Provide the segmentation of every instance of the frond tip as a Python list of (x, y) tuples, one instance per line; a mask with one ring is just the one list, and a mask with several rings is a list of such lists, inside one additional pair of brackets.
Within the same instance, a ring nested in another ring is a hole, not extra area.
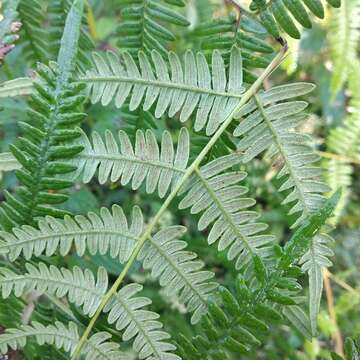
[[(233, 47), (230, 56), (229, 75), (227, 80), (225, 63), (219, 51), (215, 50), (212, 56), (212, 74), (204, 54), (186, 51), (184, 58), (184, 68), (175, 52), (169, 52), (167, 61), (156, 51), (151, 51), (151, 63), (149, 57), (142, 52), (139, 53), (139, 68), (130, 53), (122, 52), (120, 59), (114, 52), (107, 52), (106, 56), (99, 53), (93, 53), (94, 67), (79, 79), (88, 84), (92, 103), (101, 101), (103, 105), (108, 105), (114, 98), (116, 107), (121, 107), (129, 96), (130, 98), (129, 109), (132, 111), (140, 107), (144, 98), (143, 109), (147, 110), (156, 103), (155, 117), (160, 118), (166, 111), (171, 118), (179, 112), (181, 122), (187, 121), (195, 110), (196, 114), (195, 130), (199, 131), (206, 126), (206, 135), (212, 135), (231, 112), (237, 104), (244, 90), (243, 86), (242, 61), (240, 48)], [(170, 65), (170, 73), (167, 63)]]

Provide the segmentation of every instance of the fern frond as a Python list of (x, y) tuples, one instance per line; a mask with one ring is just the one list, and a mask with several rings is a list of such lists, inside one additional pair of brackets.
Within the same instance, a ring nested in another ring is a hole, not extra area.
[(24, 49), (27, 59), (31, 62), (32, 66), (38, 62), (46, 62), (48, 59), (48, 47), (47, 34), (43, 28), (45, 20), (45, 11), (40, 0), (20, 0), (18, 8), (19, 17), (23, 25), (22, 28), (22, 34), (21, 39), (24, 43)]
[(102, 184), (109, 180), (116, 182), (120, 179), (122, 186), (131, 182), (133, 190), (137, 189), (146, 181), (146, 191), (151, 194), (158, 189), (159, 197), (163, 198), (168, 191), (171, 184), (176, 184), (177, 179), (184, 173), (187, 165), (189, 154), (189, 136), (186, 128), (182, 128), (179, 135), (178, 143), (176, 153), (174, 150), (173, 142), (170, 133), (166, 130), (162, 136), (161, 146), (160, 150), (155, 135), (151, 130), (143, 131), (139, 129), (136, 133), (136, 139), (133, 147), (128, 136), (124, 131), (120, 130), (118, 136), (120, 144), (120, 150), (116, 139), (109, 130), (105, 134), (105, 143), (97, 132), (92, 133), (92, 144), (83, 132), (79, 143), (84, 149), (72, 162), (78, 169), (75, 176), (82, 175), (83, 182), (88, 183), (94, 176), (98, 168), (98, 180)]
[[(308, 13), (306, 7), (309, 9), (312, 14), (319, 18), (324, 18), (324, 7), (320, 0), (276, 0), (268, 2), (265, 0), (253, 0), (250, 6), (250, 10), (258, 14), (261, 21), (271, 35), (278, 39), (280, 38), (279, 28), (280, 28), (293, 38), (298, 39), (302, 36), (295, 24), (294, 20), (305, 28), (311, 28), (312, 24)], [(340, 0), (327, 0), (327, 3), (333, 7), (338, 8), (342, 5)]]
[(332, 11), (330, 21), (329, 42), (332, 60), (333, 60), (333, 67), (331, 81), (331, 89), (334, 96), (341, 89), (344, 84), (350, 77), (355, 62), (356, 64), (358, 57), (358, 52), (360, 37), (360, 30), (358, 25), (360, 21), (360, 0), (343, 0), (340, 9), (336, 11)]
[(308, 251), (300, 260), (303, 272), (309, 273), (309, 303), (310, 321), (313, 336), (317, 331), (317, 318), (320, 308), (320, 304), (323, 287), (323, 282), (322, 267), (326, 268), (332, 265), (332, 262), (327, 258), (334, 255), (333, 251), (328, 247), (329, 243), (334, 241), (331, 237), (325, 234), (318, 234), (313, 239), (311, 243), (310, 248)]
[[(54, 324), (45, 326), (38, 322), (34, 322), (30, 325), (22, 325), (20, 329), (10, 328), (0, 335), (0, 354), (6, 354), (9, 349), (16, 350), (25, 347), (28, 339), (34, 337), (36, 341), (39, 345), (49, 344), (54, 346), (58, 349), (61, 349), (70, 354), (72, 353), (79, 339), (78, 329), (75, 323), (70, 322), (67, 326), (57, 320)], [(90, 337), (86, 342), (81, 354), (84, 355), (85, 360), (105, 359), (106, 360), (116, 360), (127, 359), (119, 350), (119, 347), (116, 343), (108, 341), (111, 335), (105, 332), (99, 332)]]
[(120, 331), (124, 331), (122, 337), (123, 341), (128, 341), (134, 338), (133, 348), (139, 355), (139, 359), (148, 359), (181, 360), (177, 355), (170, 353), (177, 348), (167, 341), (171, 336), (162, 329), (162, 323), (158, 321), (159, 315), (151, 311), (142, 309), (143, 307), (150, 304), (151, 300), (145, 297), (135, 297), (136, 294), (142, 290), (142, 286), (138, 284), (129, 284), (120, 289), (104, 307), (104, 312), (109, 313), (107, 319), (110, 324), (115, 324), (116, 329)]
[[(360, 159), (360, 119), (358, 115), (360, 111), (360, 76), (359, 63), (355, 62), (352, 69), (351, 76), (348, 83), (348, 87), (351, 92), (351, 97), (349, 105), (349, 112), (344, 119), (343, 124), (331, 130), (326, 140), (327, 150), (332, 153), (338, 154), (346, 158)], [(326, 171), (325, 178), (330, 187), (334, 189), (342, 188), (342, 198), (336, 210), (337, 219), (343, 211), (347, 203), (350, 190), (352, 183), (353, 167), (351, 163), (345, 160), (340, 161), (335, 159), (324, 160), (324, 167)]]
[[(318, 161), (319, 157), (308, 144), (308, 137), (293, 130), (307, 117), (301, 112), (308, 104), (300, 101), (283, 101), (308, 93), (312, 88), (312, 84), (297, 83), (273, 88), (255, 97), (239, 115), (246, 118), (242, 120), (234, 132), (234, 136), (242, 136), (238, 144), (238, 149), (244, 152), (243, 161), (248, 162), (265, 150), (269, 150), (269, 156), (276, 159), (280, 159), (283, 163), (278, 175), (279, 179), (284, 178), (278, 191), (290, 191), (284, 200), (282, 204), (292, 204), (289, 214), (300, 213), (293, 226), (295, 227), (301, 224), (325, 204), (325, 197), (321, 194), (330, 190), (319, 178), (321, 174), (321, 169), (314, 166), (314, 162)], [(316, 326), (316, 319), (319, 307), (317, 297), (321, 296), (320, 287), (315, 287), (315, 279), (309, 272), (313, 286), (310, 290), (310, 314), (313, 331)], [(316, 262), (316, 257), (311, 253), (312, 262)], [(322, 277), (316, 280), (317, 285), (322, 281)], [(311, 240), (312, 248), (316, 240)]]
[(260, 94), (253, 100), (238, 114), (237, 118), (243, 118), (234, 132), (234, 136), (241, 136), (238, 146), (238, 151), (244, 151), (243, 160), (246, 163), (264, 151), (269, 149), (269, 156), (275, 159), (280, 159), (283, 163), (278, 175), (279, 179), (285, 179), (278, 191), (292, 190), (284, 199), (283, 204), (293, 203), (289, 214), (300, 213), (293, 227), (301, 224), (304, 219), (322, 206), (325, 199), (321, 194), (330, 190), (320, 179), (321, 169), (314, 166), (314, 162), (318, 161), (319, 157), (308, 144), (309, 140), (308, 136), (294, 131), (295, 128), (305, 120), (307, 116), (303, 111), (308, 103), (301, 101), (284, 101), (307, 93), (313, 89), (313, 85), (305, 83), (295, 83), (274, 88)]
[(20, 297), (23, 293), (35, 290), (41, 293), (46, 293), (60, 298), (66, 296), (68, 297), (69, 301), (73, 303), (77, 306), (82, 307), (84, 314), (91, 316), (94, 314), (106, 291), (108, 282), (106, 268), (99, 267), (96, 281), (91, 271), (87, 269), (83, 272), (79, 267), (75, 266), (71, 271), (65, 268), (60, 269), (53, 265), (47, 267), (44, 263), (40, 263), (36, 266), (28, 263), (25, 265), (27, 273), (19, 275), (7, 268), (0, 268), (0, 286), (2, 290), (2, 297), (7, 298), (13, 290), (16, 296)]
[(200, 168), (192, 178), (189, 183), (181, 192), (186, 194), (179, 204), (179, 209), (190, 208), (192, 214), (202, 213), (197, 226), (201, 232), (211, 225), (211, 229), (208, 236), (208, 243), (212, 244), (218, 241), (219, 252), (228, 248), (228, 260), (236, 260), (236, 269), (245, 269), (250, 266), (255, 255), (265, 259), (269, 257), (274, 237), (260, 233), (267, 228), (267, 224), (254, 222), (260, 216), (254, 211), (247, 210), (255, 204), (255, 199), (243, 197), (249, 189), (238, 184), (248, 175), (243, 171), (228, 171), (234, 166), (242, 162), (242, 157), (236, 153), (216, 159)]
[(151, 273), (153, 277), (159, 278), (160, 285), (165, 287), (165, 293), (170, 296), (180, 293), (179, 298), (179, 302), (186, 305), (188, 312), (194, 312), (191, 318), (191, 323), (197, 323), (207, 310), (207, 305), (209, 294), (217, 287), (217, 283), (208, 281), (214, 276), (213, 272), (202, 270), (204, 263), (198, 259), (195, 253), (183, 250), (188, 246), (186, 242), (179, 239), (187, 229), (181, 226), (173, 226), (161, 230), (149, 239), (144, 245), (138, 257), (143, 263), (144, 269), (151, 269)]
[(152, 51), (151, 56), (155, 71), (155, 76), (149, 59), (143, 52), (139, 53), (140, 69), (136, 64), (133, 58), (126, 52), (122, 54), (121, 59), (111, 51), (105, 56), (98, 53), (93, 54), (94, 67), (79, 79), (88, 84), (91, 95), (91, 102), (96, 103), (101, 101), (103, 105), (108, 105), (114, 98), (116, 107), (121, 107), (130, 95), (129, 109), (134, 110), (140, 107), (144, 97), (143, 109), (147, 110), (156, 103), (155, 117), (161, 117), (166, 111), (171, 118), (180, 111), (180, 122), (187, 121), (194, 111), (196, 111), (195, 130), (199, 131), (206, 126), (206, 134), (211, 136), (237, 104), (243, 91), (242, 82), (242, 60), (240, 50), (234, 46), (231, 52), (229, 71), (229, 80), (227, 80), (225, 64), (219, 51), (214, 51), (212, 59), (212, 75), (203, 53), (199, 53), (195, 55), (190, 51), (186, 51), (183, 68), (177, 55), (172, 52), (168, 53), (171, 75), (167, 64), (157, 51)]
[(83, 8), (83, 0), (75, 0), (69, 12), (66, 22), (58, 58), (58, 64), (51, 63), (50, 68), (39, 63), (38, 70), (39, 77), (33, 84), (36, 92), (32, 95), (28, 121), (19, 123), (23, 129), (23, 136), (19, 138), (17, 144), (11, 146), (10, 150), (23, 167), (15, 173), (23, 185), (14, 195), (6, 192), (6, 200), (0, 209), (0, 225), (7, 230), (17, 225), (36, 223), (36, 218), (46, 215), (63, 216), (67, 213), (52, 206), (63, 202), (68, 198), (66, 194), (56, 191), (68, 188), (73, 184), (69, 181), (60, 179), (58, 175), (62, 175), (73, 171), (75, 167), (64, 164), (63, 160), (71, 158), (81, 151), (82, 147), (70, 144), (81, 134), (73, 128), (82, 120), (83, 114), (76, 111), (77, 107), (83, 102), (85, 97), (79, 94), (83, 87), (79, 84), (70, 82), (78, 47), (79, 30)]
[(39, 256), (44, 253), (48, 256), (53, 255), (59, 247), (59, 253), (63, 256), (68, 254), (74, 245), (78, 256), (82, 256), (87, 248), (92, 255), (99, 253), (104, 254), (109, 251), (112, 258), (118, 257), (120, 262), (123, 263), (127, 261), (143, 229), (143, 219), (141, 211), (138, 207), (134, 207), (133, 209), (131, 222), (127, 220), (121, 207), (114, 205), (111, 212), (105, 208), (100, 209), (100, 216), (94, 213), (90, 212), (87, 217), (79, 215), (74, 217), (66, 216), (63, 221), (50, 217), (40, 220), (38, 224), (38, 229), (30, 226), (24, 226), (12, 229), (14, 233), (0, 232), (0, 237), (3, 240), (0, 245), (0, 253), (8, 255), (10, 261), (15, 261), (22, 253), (25, 259), (29, 259), (33, 256)]
[(210, 360), (239, 358), (256, 346), (261, 345), (261, 340), (269, 329), (266, 323), (275, 323), (282, 319), (280, 313), (274, 308), (272, 304), (264, 299), (259, 300), (254, 297), (247, 286), (242, 279), (236, 279), (236, 294), (232, 294), (229, 290), (223, 287), (220, 288), (219, 295), (221, 300), (218, 304), (212, 301), (209, 305), (209, 313), (202, 320), (200, 334), (190, 339), (181, 334), (177, 336), (177, 351), (183, 360), (204, 359)]
[[(23, 130), (23, 136), (19, 138), (15, 145), (11, 145), (10, 150), (22, 167), (15, 173), (24, 186), (14, 194), (5, 192), (7, 201), (3, 203), (1, 209), (1, 224), (6, 230), (18, 224), (34, 224), (34, 218), (48, 214), (54, 216), (64, 216), (64, 212), (53, 207), (51, 205), (64, 202), (67, 198), (66, 194), (57, 192), (59, 190), (65, 189), (71, 186), (72, 182), (61, 179), (56, 175), (72, 172), (76, 168), (63, 162), (70, 157), (74, 156), (83, 149), (79, 145), (70, 145), (76, 137), (81, 135), (75, 128), (84, 115), (76, 111), (78, 104), (84, 100), (84, 96), (78, 95), (81, 88), (77, 85), (69, 84), (60, 91), (56, 88), (56, 77), (60, 76), (57, 71), (43, 65), (38, 68), (39, 74), (44, 77), (33, 82), (36, 90), (31, 99), (31, 107), (28, 112), (30, 120), (19, 123)], [(48, 192), (55, 189), (53, 193)]]
[(135, 57), (140, 49), (149, 55), (153, 49), (166, 56), (168, 42), (176, 39), (174, 34), (170, 29), (170, 25), (186, 27), (189, 23), (186, 18), (171, 8), (168, 4), (184, 7), (185, 3), (183, 0), (175, 1), (151, 0), (136, 0), (132, 1), (124, 0), (118, 2), (121, 7), (121, 23), (117, 30), (117, 34), (119, 35), (118, 46), (122, 49), (126, 50)]
[(20, 95), (28, 95), (32, 93), (33, 91), (33, 83), (31, 79), (29, 78), (17, 78), (17, 79), (6, 81), (1, 83), (0, 86), (0, 98), (11, 97), (17, 96)]

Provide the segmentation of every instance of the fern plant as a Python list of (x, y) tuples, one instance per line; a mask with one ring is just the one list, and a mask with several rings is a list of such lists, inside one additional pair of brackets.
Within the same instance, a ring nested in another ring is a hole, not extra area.
[[(189, 26), (186, 15), (173, 10), (186, 6), (182, 0), (163, 0), (117, 1), (121, 22), (118, 31), (120, 51), (95, 51), (90, 62), (86, 52), (92, 47), (86, 28), (83, 0), (68, 1), (55, 0), (48, 7), (52, 46), (44, 46), (39, 27), (43, 13), (39, 1), (20, 3), (17, 8), (24, 24), (24, 41), (34, 45), (23, 49), (30, 62), (39, 61), (33, 79), (21, 78), (4, 81), (0, 87), (0, 98), (29, 95), (28, 119), (19, 123), (22, 134), (0, 158), (0, 171), (14, 171), (20, 185), (15, 192), (5, 190), (0, 210), (0, 254), (3, 262), (0, 268), (1, 297), (7, 304), (26, 302), (33, 296), (46, 299), (64, 315), (51, 321), (39, 321), (41, 310), (37, 304), (30, 321), (6, 321), (4, 332), (0, 334), (0, 352), (19, 351), (32, 343), (54, 347), (72, 359), (122, 359), (131, 358), (169, 360), (238, 358), (266, 342), (270, 325), (288, 324), (308, 338), (315, 337), (322, 290), (322, 268), (331, 264), (325, 223), (332, 214), (340, 195), (338, 191), (328, 199), (324, 194), (330, 190), (320, 178), (319, 157), (311, 144), (311, 138), (297, 129), (306, 119), (307, 102), (297, 99), (313, 91), (313, 84), (301, 82), (267, 88), (264, 83), (283, 60), (287, 51), (286, 43), (273, 57), (273, 48), (266, 41), (264, 28), (247, 13), (238, 33), (233, 21), (216, 20), (215, 28), (200, 24), (193, 32), (210, 45), (205, 35), (232, 33), (220, 47), (221, 41), (205, 47), (207, 52), (187, 50), (180, 56), (167, 45), (179, 34), (171, 25)], [(276, 170), (279, 196), (292, 221), (292, 235), (283, 242), (270, 232), (255, 199), (249, 164), (265, 152)], [(65, 207), (75, 188), (90, 183), (95, 189), (120, 187), (136, 194), (134, 204), (122, 203), (81, 214), (72, 214)], [(190, 330), (199, 330), (197, 337), (177, 333), (155, 309), (141, 278), (143, 271), (159, 282), (162, 294), (189, 315)], [(217, 272), (198, 256), (186, 234), (192, 232), (191, 223), (196, 223), (198, 232), (208, 238), (201, 245), (207, 249), (215, 248), (237, 275), (235, 283), (226, 288)], [(136, 125), (130, 131), (125, 127), (116, 134), (108, 128), (104, 133), (91, 128), (91, 106), (110, 107), (134, 116)], [(278, 37), (270, 10), (284, 30), (296, 38), (283, 3), (251, 4), (267, 30)], [(301, 1), (285, 5), (299, 22), (308, 25)], [(112, 276), (106, 263), (95, 267), (86, 265), (86, 259), (106, 258), (116, 264), (116, 279)], [(150, 217), (145, 200), (150, 195), (161, 200), (154, 214)], [(184, 222), (163, 220), (171, 211), (184, 213)], [(304, 273), (309, 277), (309, 301), (305, 300), (301, 284)], [(150, 128), (139, 128), (139, 113), (150, 115)], [(319, 3), (305, 2), (317, 16), (321, 12)], [(259, 75), (250, 74), (244, 67), (265, 68)], [(254, 25), (264, 37), (252, 37)], [(135, 272), (136, 265), (141, 266), (140, 274)], [(259, 54), (270, 54), (264, 61)]]

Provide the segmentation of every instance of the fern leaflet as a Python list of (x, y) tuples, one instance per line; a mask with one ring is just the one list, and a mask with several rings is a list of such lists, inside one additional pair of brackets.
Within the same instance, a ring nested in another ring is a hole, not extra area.
[(108, 52), (106, 58), (98, 53), (93, 54), (95, 66), (79, 79), (88, 84), (92, 102), (96, 103), (101, 100), (103, 105), (109, 104), (113, 98), (117, 107), (121, 107), (130, 94), (129, 110), (134, 110), (141, 106), (141, 102), (145, 97), (143, 109), (147, 110), (156, 103), (155, 117), (161, 117), (166, 111), (171, 118), (180, 111), (180, 122), (188, 120), (192, 113), (196, 110), (195, 130), (199, 131), (206, 126), (206, 134), (211, 136), (235, 107), (243, 91), (242, 84), (242, 60), (240, 50), (234, 46), (231, 53), (229, 72), (229, 81), (227, 81), (225, 64), (219, 51), (214, 51), (212, 59), (212, 75), (203, 53), (199, 53), (195, 55), (190, 51), (186, 51), (184, 70), (177, 55), (171, 52), (168, 55), (171, 73), (170, 77), (168, 65), (158, 52), (152, 51), (151, 56), (155, 69), (156, 78), (148, 57), (143, 52), (139, 53), (140, 70), (129, 53), (125, 52), (121, 56), (124, 66), (115, 53)]
[(39, 256), (44, 253), (48, 256), (52, 255), (58, 250), (63, 257), (71, 251), (73, 244), (78, 255), (82, 256), (87, 248), (92, 255), (99, 253), (104, 254), (109, 251), (112, 258), (118, 257), (120, 262), (123, 263), (127, 261), (143, 229), (143, 219), (141, 211), (137, 206), (133, 208), (131, 222), (127, 220), (121, 207), (114, 205), (111, 212), (105, 208), (100, 209), (100, 216), (94, 213), (89, 213), (87, 217), (79, 215), (73, 217), (65, 216), (64, 221), (49, 217), (40, 220), (38, 224), (38, 229), (33, 227), (25, 226), (13, 229), (13, 233), (1, 232), (0, 235), (3, 240), (0, 246), (0, 253), (4, 254), (8, 254), (10, 261), (15, 261), (22, 253), (25, 259), (29, 260), (33, 256)]
[(108, 279), (106, 270), (101, 266), (98, 271), (97, 280), (96, 282), (93, 275), (87, 268), (84, 272), (79, 268), (75, 266), (72, 271), (65, 268), (59, 269), (51, 264), (48, 268), (44, 263), (40, 263), (36, 266), (27, 262), (26, 267), (27, 273), (19, 275), (6, 268), (0, 268), (0, 286), (2, 290), (2, 297), (7, 298), (13, 290), (16, 296), (19, 297), (25, 292), (36, 290), (41, 293), (47, 293), (51, 295), (55, 295), (60, 298), (64, 296), (68, 296), (69, 300), (77, 306), (82, 306), (84, 314), (91, 316), (94, 314), (107, 288)]
[(228, 248), (228, 257), (230, 261), (236, 259), (236, 268), (244, 270), (252, 264), (252, 258), (257, 255), (265, 259), (269, 256), (274, 237), (270, 235), (258, 234), (267, 228), (267, 224), (254, 222), (260, 216), (254, 211), (246, 210), (255, 204), (255, 200), (241, 196), (247, 193), (247, 188), (237, 184), (246, 177), (246, 173), (242, 171), (227, 171), (242, 161), (241, 155), (233, 154), (216, 159), (200, 168), (190, 180), (187, 186), (183, 188), (182, 193), (188, 192), (179, 204), (179, 208), (191, 208), (191, 213), (196, 214), (202, 212), (198, 225), (199, 230), (204, 230), (212, 224), (207, 243), (212, 244), (218, 241), (219, 252)]
[(113, 182), (117, 182), (120, 178), (122, 186), (132, 182), (132, 189), (137, 189), (146, 181), (146, 191), (150, 193), (154, 192), (157, 187), (160, 198), (164, 197), (168, 190), (171, 184), (175, 185), (177, 180), (185, 171), (189, 155), (189, 136), (186, 129), (182, 128), (179, 135), (178, 144), (176, 152), (174, 151), (173, 142), (170, 134), (167, 130), (162, 135), (161, 148), (160, 150), (154, 133), (150, 130), (145, 131), (137, 130), (135, 144), (132, 145), (128, 136), (124, 131), (120, 130), (118, 137), (120, 142), (120, 149), (112, 133), (108, 131), (105, 134), (105, 143), (97, 132), (92, 133), (92, 145), (84, 132), (79, 140), (79, 145), (83, 146), (84, 150), (72, 162), (78, 169), (75, 176), (82, 175), (82, 179), (86, 183), (92, 179), (97, 169), (99, 168), (98, 175), (99, 182), (103, 184), (109, 179)]
[(187, 306), (187, 312), (194, 312), (191, 319), (191, 323), (197, 323), (207, 310), (208, 295), (217, 287), (217, 283), (207, 281), (214, 276), (213, 272), (201, 270), (204, 265), (202, 261), (196, 259), (196, 254), (185, 250), (187, 243), (178, 239), (184, 232), (186, 228), (179, 226), (174, 226), (161, 230), (149, 239), (142, 249), (138, 257), (143, 263), (144, 269), (151, 269), (152, 276), (159, 277), (160, 285), (165, 287), (165, 291), (169, 295), (180, 293), (179, 302)]
[(307, 253), (299, 260), (302, 265), (302, 270), (308, 273), (309, 277), (309, 290), (310, 298), (309, 305), (310, 319), (313, 336), (317, 331), (316, 326), (317, 322), (317, 318), (320, 308), (320, 304), (323, 287), (323, 281), (322, 268), (332, 266), (331, 262), (327, 257), (334, 255), (333, 251), (327, 246), (334, 240), (326, 234), (318, 234), (313, 239)]
[[(45, 326), (38, 322), (33, 322), (32, 325), (22, 325), (20, 329), (7, 329), (6, 332), (0, 335), (0, 352), (3, 354), (7, 353), (9, 348), (16, 350), (25, 346), (29, 337), (34, 337), (39, 345), (50, 344), (69, 353), (73, 351), (79, 338), (78, 331), (76, 324), (71, 322), (66, 326), (57, 320), (54, 325)], [(124, 359), (124, 355), (118, 350), (118, 345), (112, 342), (106, 341), (112, 336), (105, 332), (101, 332), (92, 336), (86, 343), (81, 353), (85, 356), (85, 360), (94, 360), (99, 358), (109, 360), (119, 360)]]

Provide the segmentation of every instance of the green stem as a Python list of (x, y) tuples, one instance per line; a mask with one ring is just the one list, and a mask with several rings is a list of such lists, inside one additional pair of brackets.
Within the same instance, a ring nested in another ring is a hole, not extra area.
[(234, 117), (239, 111), (256, 93), (265, 79), (276, 69), (281, 62), (287, 49), (285, 46), (281, 50), (261, 75), (244, 94), (238, 104), (225, 120), (221, 126), (212, 137), (191, 165), (187, 169), (165, 201), (153, 219), (149, 224), (140, 238), (137, 245), (133, 251), (126, 265), (113, 285), (104, 296), (96, 312), (90, 321), (77, 346), (73, 353), (71, 360), (77, 359), (82, 347), (86, 341), (90, 333), (107, 302), (115, 295), (119, 287), (138, 255), (146, 240), (150, 237), (153, 230), (163, 214), (166, 210), (181, 188), (189, 178), (196, 170), (200, 165), (202, 161), (213, 146), (232, 121)]

